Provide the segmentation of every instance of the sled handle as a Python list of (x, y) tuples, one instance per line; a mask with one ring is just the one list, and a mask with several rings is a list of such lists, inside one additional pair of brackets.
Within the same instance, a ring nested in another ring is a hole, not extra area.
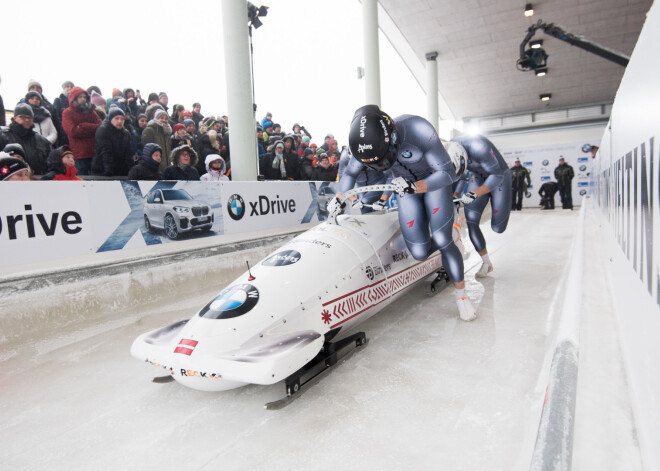
[[(354, 188), (344, 193), (339, 199), (340, 203), (344, 204), (349, 198), (358, 194), (376, 191), (389, 191), (396, 192), (396, 186), (391, 184), (376, 184), (362, 187)], [(328, 218), (328, 222), (331, 224), (338, 225), (336, 217), (339, 215), (333, 215)], [(370, 205), (365, 205), (366, 206), (372, 206)]]

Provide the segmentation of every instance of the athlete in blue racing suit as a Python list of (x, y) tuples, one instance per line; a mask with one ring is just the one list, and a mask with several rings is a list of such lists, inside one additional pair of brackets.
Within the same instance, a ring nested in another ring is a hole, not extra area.
[[(437, 250), (441, 251), (443, 265), (456, 289), (456, 297), (461, 319), (468, 321), (476, 319), (476, 312), (465, 292), (463, 259), (459, 250), (453, 243), (452, 230), (454, 218), (454, 206), (452, 200), (452, 187), (457, 178), (457, 171), (449, 157), (431, 124), (420, 116), (403, 115), (393, 120), (375, 105), (367, 105), (357, 110), (352, 120), (349, 135), (349, 145), (352, 156), (338, 186), (338, 196), (354, 187), (357, 178), (366, 166), (379, 172), (392, 171), (392, 184), (399, 186), (399, 208), (398, 215), (403, 237), (409, 251), (416, 260), (424, 260)], [(328, 211), (332, 214), (338, 214), (341, 210), (339, 199), (335, 198), (328, 204)]]
[[(465, 205), (464, 209), (471, 242), (482, 258), (483, 264), (475, 276), (484, 277), (494, 269), (488, 254), (484, 237), (479, 225), (484, 209), (490, 200), (492, 210), (491, 223), (492, 229), (498, 233), (503, 233), (507, 226), (511, 208), (511, 172), (507, 164), (497, 149), (489, 140), (482, 136), (462, 136), (453, 139), (447, 145), (448, 154), (452, 155), (457, 154), (467, 161), (467, 168), (471, 173), (471, 177), (467, 185), (467, 193), (460, 198)], [(454, 190), (454, 196), (458, 198), (465, 186), (467, 180), (461, 179)]]

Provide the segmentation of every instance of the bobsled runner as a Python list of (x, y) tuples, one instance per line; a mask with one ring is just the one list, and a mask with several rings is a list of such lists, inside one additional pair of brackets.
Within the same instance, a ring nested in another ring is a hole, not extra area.
[[(361, 215), (338, 215), (299, 235), (252, 267), (221, 291), (190, 319), (142, 334), (132, 343), (131, 356), (160, 368), (161, 372), (185, 386), (204, 391), (222, 391), (250, 384), (269, 385), (285, 380), (287, 399), (298, 395), (301, 387), (367, 342), (366, 336), (356, 328), (419, 282), (437, 273), (436, 282), (447, 282), (441, 271), (441, 255), (437, 251), (424, 261), (416, 261), (407, 250), (400, 231), (397, 210), (388, 210)], [(351, 190), (342, 196), (343, 200), (359, 192), (391, 189), (391, 185), (378, 185)], [(277, 401), (269, 407), (279, 407), (286, 401)]]

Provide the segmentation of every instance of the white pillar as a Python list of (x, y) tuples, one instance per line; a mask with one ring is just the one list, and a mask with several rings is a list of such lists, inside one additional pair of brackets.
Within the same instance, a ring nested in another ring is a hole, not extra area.
[(437, 62), (436, 60), (438, 53), (434, 51), (426, 54), (427, 96), (426, 95), (427, 109), (427, 119), (438, 132), (439, 120), (438, 86), (438, 77)]
[(243, 0), (222, 0), (223, 35), (224, 43), (227, 97), (228, 101), (228, 115), (230, 119), (231, 176), (234, 181), (255, 181), (257, 174), (256, 131), (253, 108), (252, 85), (248, 29), (247, 2)]
[(370, 104), (381, 105), (380, 81), (379, 49), (378, 30), (378, 0), (362, 0), (363, 20), (364, 57), (365, 73), (365, 104)]

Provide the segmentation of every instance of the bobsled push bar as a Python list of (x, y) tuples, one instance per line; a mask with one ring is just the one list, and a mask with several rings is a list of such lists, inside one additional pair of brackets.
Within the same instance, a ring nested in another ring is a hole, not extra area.
[[(340, 196), (339, 200), (342, 205), (351, 197), (361, 193), (384, 191), (389, 191), (396, 192), (397, 188), (395, 185), (389, 184), (379, 184), (375, 185), (371, 185), (362, 187), (354, 188), (348, 191)], [(338, 225), (337, 221), (336, 216), (330, 216), (328, 219), (328, 223)], [(364, 206), (371, 207), (372, 205), (365, 204)]]

